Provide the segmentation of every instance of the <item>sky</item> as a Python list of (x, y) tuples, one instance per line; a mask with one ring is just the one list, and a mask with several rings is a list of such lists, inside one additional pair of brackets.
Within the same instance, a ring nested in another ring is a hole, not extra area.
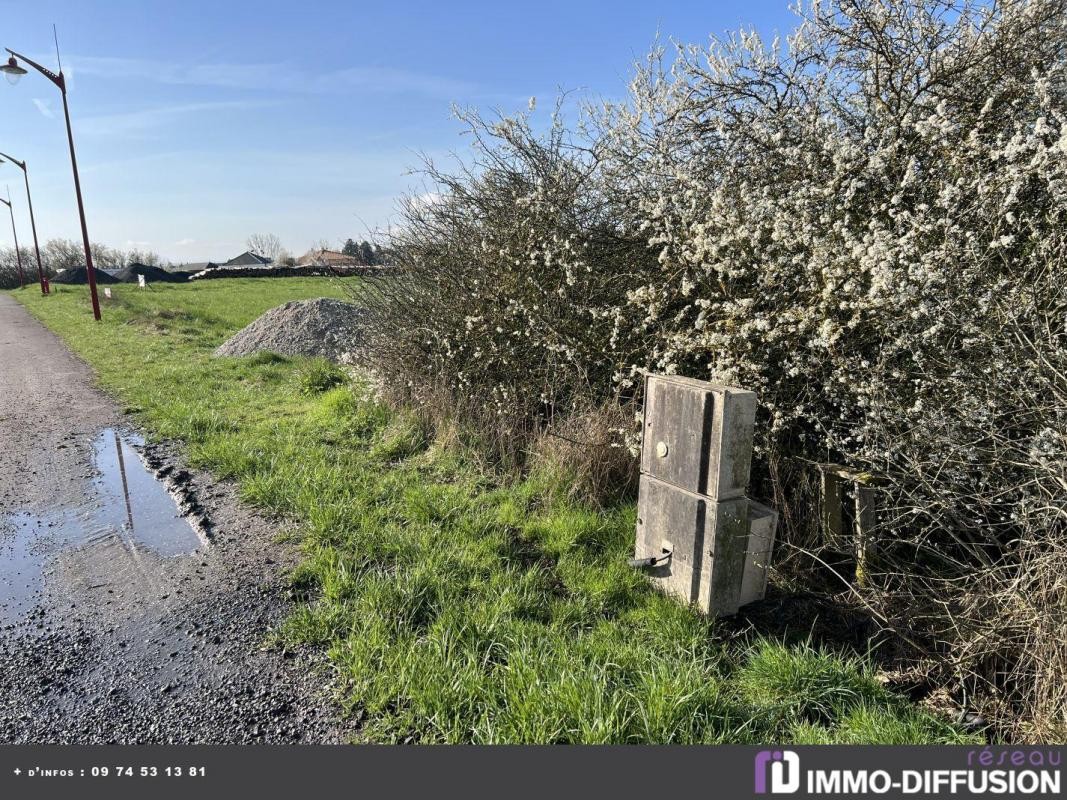
[[(659, 37), (698, 43), (741, 26), (785, 34), (796, 25), (787, 0), (677, 2), (621, 0), (517, 3), (500, 0), (432, 2), (280, 2), (83, 0), (59, 2), (0, 2), (4, 22), (0, 43), (56, 71), (52, 24), (57, 27), (91, 240), (123, 249), (149, 249), (176, 263), (227, 259), (243, 251), (250, 233), (274, 233), (295, 256), (324, 240), (336, 246), (346, 238), (363, 239), (395, 222), (399, 197), (426, 190), (416, 171), (424, 156), (439, 160), (463, 154), (468, 143), (451, 112), (453, 105), (510, 113), (526, 109), (530, 97), (538, 98), (537, 113), (547, 116), (560, 88), (582, 99), (624, 98), (632, 67)], [(0, 150), (28, 163), (39, 237), (81, 239), (60, 93), (49, 81), (32, 70), (13, 87), (0, 80)], [(23, 246), (31, 241), (21, 171), (0, 164), (0, 191), (10, 186)], [(6, 226), (0, 226), (0, 244), (11, 246)]]

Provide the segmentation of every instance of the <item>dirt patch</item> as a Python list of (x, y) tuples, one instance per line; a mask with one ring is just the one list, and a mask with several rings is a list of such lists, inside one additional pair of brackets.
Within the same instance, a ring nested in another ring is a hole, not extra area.
[(287, 356), (320, 356), (339, 363), (355, 364), (363, 344), (366, 316), (366, 310), (349, 303), (327, 297), (302, 301), (293, 301), (268, 311), (229, 339), (214, 352), (216, 357), (247, 356), (262, 352), (271, 352)]
[[(336, 715), (329, 674), (319, 654), (263, 646), (294, 603), (286, 574), (299, 558), (294, 544), (278, 541), (283, 525), (240, 504), (235, 486), (189, 467), (173, 443), (141, 444), (124, 423), (115, 403), (93, 387), (92, 372), (7, 295), (0, 297), (0, 442), (0, 552), (16, 547), (25, 567), (15, 567), (22, 587), (3, 602), (9, 613), (0, 622), (0, 743), (99, 744), (339, 743), (356, 737), (356, 728)], [(166, 519), (141, 506), (155, 489), (167, 492)], [(204, 540), (198, 543), (176, 520), (174, 514), (189, 522)]]

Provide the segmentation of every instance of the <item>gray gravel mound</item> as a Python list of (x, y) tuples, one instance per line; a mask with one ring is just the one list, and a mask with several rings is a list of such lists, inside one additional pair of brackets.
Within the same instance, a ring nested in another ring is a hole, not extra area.
[(229, 339), (214, 352), (216, 357), (246, 356), (261, 352), (271, 352), (286, 356), (320, 356), (339, 363), (353, 364), (363, 344), (363, 334), (366, 318), (366, 309), (335, 299), (320, 298), (304, 301), (292, 301), (268, 311)]

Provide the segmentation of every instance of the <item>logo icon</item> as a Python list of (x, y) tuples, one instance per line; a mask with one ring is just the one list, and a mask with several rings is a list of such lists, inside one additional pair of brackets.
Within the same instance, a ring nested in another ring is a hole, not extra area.
[(787, 750), (777, 751), (766, 751), (757, 752), (754, 762), (754, 790), (756, 794), (766, 794), (768, 790), (768, 771), (770, 775), (769, 788), (770, 793), (794, 793), (799, 789), (800, 783), (799, 757), (795, 752)]

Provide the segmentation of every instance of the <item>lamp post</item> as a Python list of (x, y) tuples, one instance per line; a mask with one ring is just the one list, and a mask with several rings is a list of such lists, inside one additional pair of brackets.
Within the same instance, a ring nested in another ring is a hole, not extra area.
[(20, 288), (24, 288), (24, 275), (20, 251), (18, 243), (12, 203), (9, 199), (0, 198), (0, 202), (8, 206), (11, 219), (12, 230), (13, 234), (17, 259), (20, 282)]
[(100, 307), (97, 292), (95, 273), (85, 215), (70, 119), (64, 75), (61, 68), (58, 73), (54, 73), (41, 65), (9, 48), (5, 48), (10, 55), (8, 61), (0, 67), (0, 71), (4, 72), (11, 83), (15, 83), (28, 71), (18, 63), (18, 58), (33, 67), (52, 82), (61, 91), (73, 174), (81, 225), (86, 263), (87, 275), (94, 317), (98, 322), (101, 318)]
[(29, 183), (27, 166), (25, 161), (20, 161), (4, 153), (0, 152), (0, 162), (5, 160), (17, 166), (23, 171), (29, 212), (34, 242), (36, 259), (38, 268), (39, 281), (42, 294), (49, 294), (49, 288), (45, 278), (40, 254)]

